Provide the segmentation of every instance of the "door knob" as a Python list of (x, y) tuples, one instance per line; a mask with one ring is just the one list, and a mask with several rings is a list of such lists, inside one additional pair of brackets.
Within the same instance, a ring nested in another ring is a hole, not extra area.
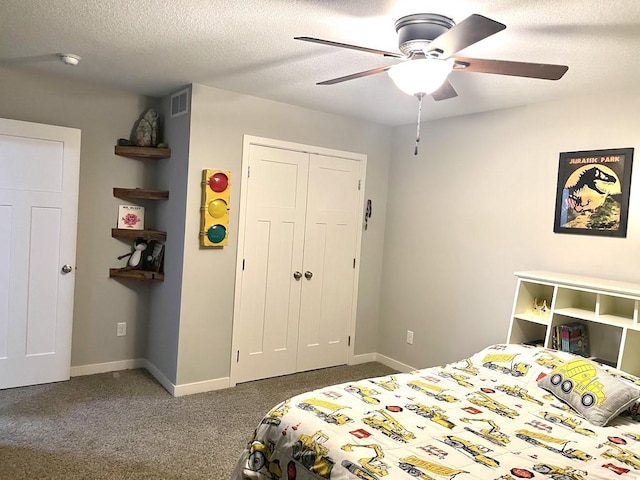
[(61, 268), (61, 272), (64, 274), (68, 274), (68, 273), (72, 272), (73, 269), (71, 265), (66, 264)]
[(305, 274), (304, 273), (306, 279), (309, 280), (312, 278), (313, 274), (312, 272), (308, 271), (306, 271)]
[(294, 277), (296, 281), (299, 281), (302, 276), (302, 273), (298, 271), (296, 271), (293, 273), (293, 277)]

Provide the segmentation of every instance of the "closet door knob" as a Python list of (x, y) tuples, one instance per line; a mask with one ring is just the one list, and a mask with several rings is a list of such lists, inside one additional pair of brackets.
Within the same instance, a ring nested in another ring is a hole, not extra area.
[(313, 274), (312, 272), (308, 271), (306, 271), (305, 274), (304, 273), (306, 279), (309, 280), (312, 278)]
[(293, 274), (293, 276), (297, 282), (298, 281), (301, 279), (302, 275), (302, 273), (298, 271), (296, 271)]

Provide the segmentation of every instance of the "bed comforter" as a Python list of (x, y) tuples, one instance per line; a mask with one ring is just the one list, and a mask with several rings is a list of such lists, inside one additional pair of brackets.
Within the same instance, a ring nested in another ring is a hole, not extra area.
[[(411, 479), (503, 479), (532, 478), (557, 480), (640, 479), (640, 424), (636, 420), (637, 405), (617, 417), (606, 427), (594, 427), (563, 403), (537, 385), (536, 380), (556, 365), (571, 358), (571, 354), (521, 345), (493, 345), (464, 360), (443, 366), (326, 387), (296, 396), (277, 405), (264, 417), (249, 440), (233, 472), (232, 479), (306, 480), (311, 479), (354, 480)], [(640, 384), (637, 378), (626, 376), (627, 380)]]

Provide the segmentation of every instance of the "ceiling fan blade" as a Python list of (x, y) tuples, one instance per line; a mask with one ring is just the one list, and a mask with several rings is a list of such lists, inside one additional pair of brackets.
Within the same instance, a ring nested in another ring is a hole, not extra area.
[(564, 65), (544, 64), (533, 63), (483, 59), (459, 57), (454, 57), (455, 64), (454, 71), (486, 73), (533, 78), (552, 80), (558, 80), (565, 74), (569, 67)]
[(399, 53), (391, 52), (364, 47), (342, 43), (310, 37), (303, 36), (305, 37), (294, 37), (294, 39), (299, 40), (315, 43), (343, 48), (351, 49), (385, 56), (389, 57), (400, 58), (404, 58), (404, 55)]
[(392, 67), (387, 65), (386, 67), (379, 67), (365, 71), (360, 72), (345, 76), (336, 78), (321, 82), (318, 82), (317, 85), (332, 85), (338, 83), (367, 76), (384, 72), (390, 69)]
[(433, 40), (428, 47), (428, 51), (439, 51), (446, 58), (467, 47), (473, 44), (505, 29), (506, 25), (478, 14), (473, 14), (444, 33)]
[(447, 78), (444, 82), (437, 90), (431, 94), (432, 98), (436, 101), (440, 101), (445, 100), (451, 98), (457, 97), (458, 95), (452, 84), (451, 84)]

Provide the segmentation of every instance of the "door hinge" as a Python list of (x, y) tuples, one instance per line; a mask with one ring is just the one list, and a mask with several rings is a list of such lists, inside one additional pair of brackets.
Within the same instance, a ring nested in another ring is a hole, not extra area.
[(355, 270), (356, 266), (356, 258), (354, 258), (353, 261), (353, 267)]
[(351, 344), (351, 338), (352, 337), (348, 336), (348, 346), (352, 345)]
[(247, 169), (248, 172), (247, 177), (250, 177), (250, 166), (248, 166), (248, 171)]
[(244, 272), (245, 268), (245, 259), (243, 259), (242, 264), (242, 269)]
[(358, 190), (361, 190), (361, 180), (358, 180)]
[(237, 361), (236, 359), (237, 363), (239, 363), (239, 353), (240, 353), (238, 349), (237, 354)]

